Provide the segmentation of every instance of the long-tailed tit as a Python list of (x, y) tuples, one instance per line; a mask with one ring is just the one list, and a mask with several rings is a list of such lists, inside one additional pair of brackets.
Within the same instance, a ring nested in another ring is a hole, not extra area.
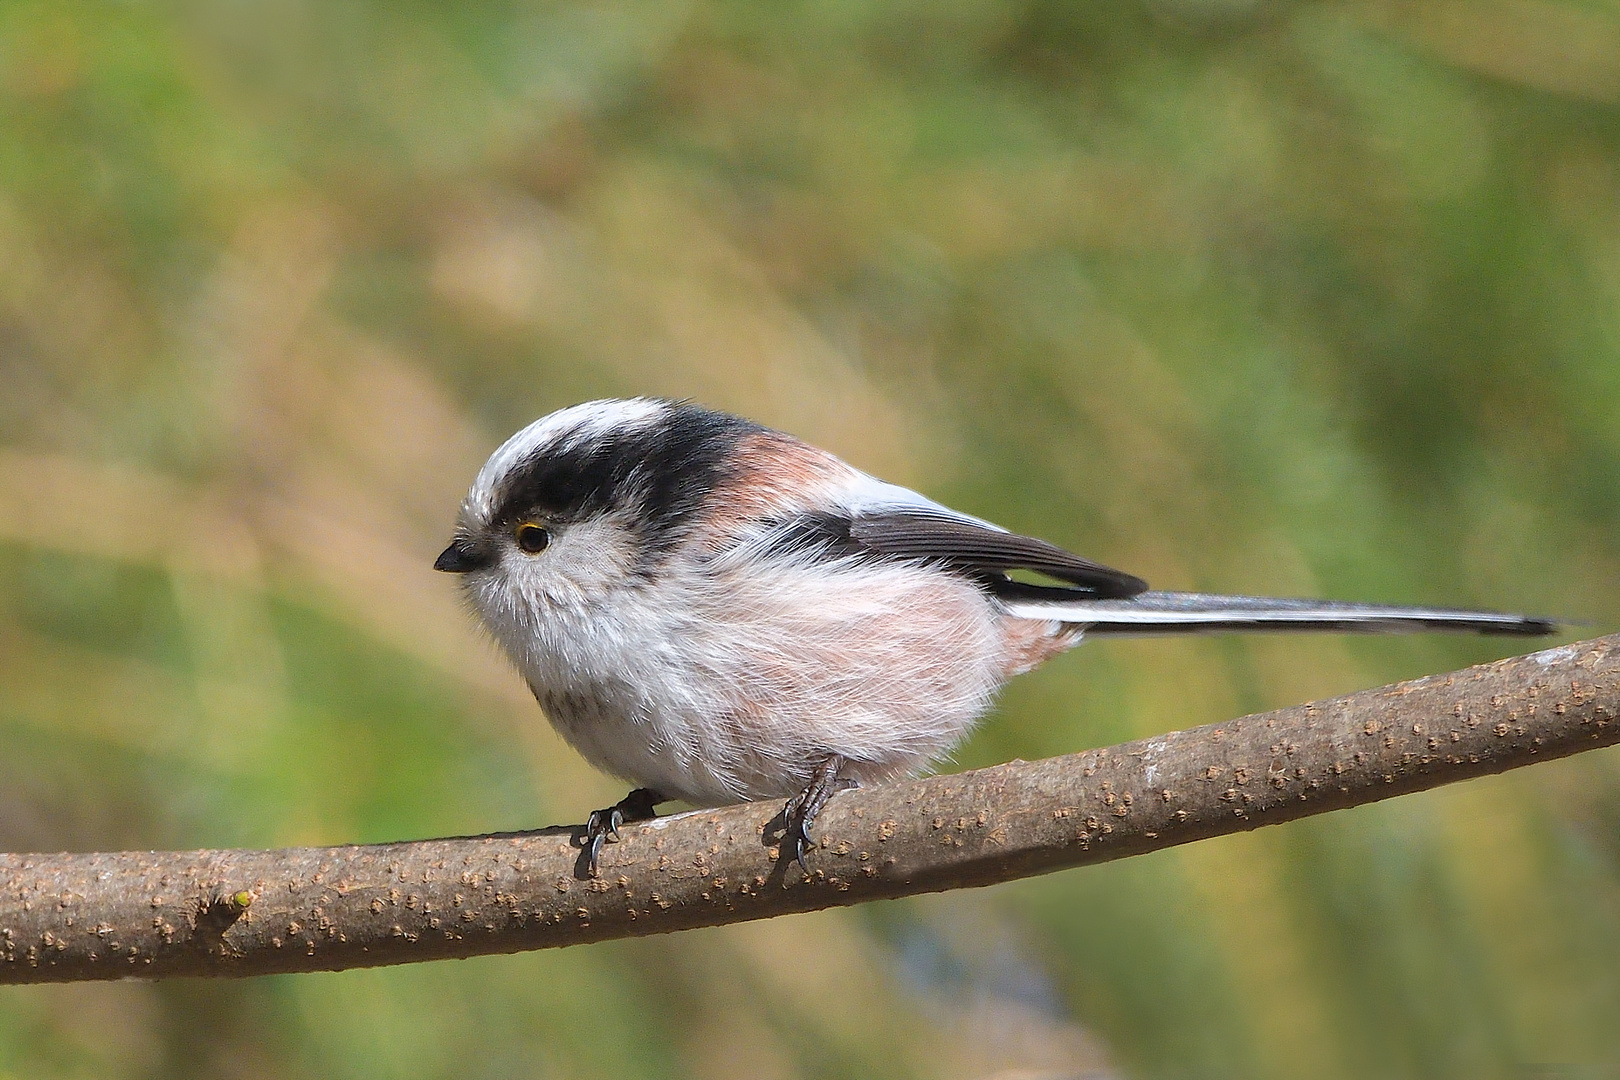
[[(1473, 611), (1151, 591), (1137, 578), (887, 484), (792, 436), (688, 403), (633, 398), (591, 402), (552, 413), (512, 436), (484, 464), (462, 506), (455, 534), (434, 568), (459, 574), (474, 608), (514, 661), (557, 730), (590, 762), (639, 786), (624, 801), (590, 816), (585, 840), (593, 873), (603, 839), (668, 799), (705, 806), (787, 795), (786, 836), (802, 866), (814, 817), (838, 788), (915, 774), (948, 753), (974, 725), (1003, 683), (1093, 635), (1266, 630), (1551, 632), (1549, 620)], [(1013, 578), (1012, 572), (1042, 576), (1047, 585)]]

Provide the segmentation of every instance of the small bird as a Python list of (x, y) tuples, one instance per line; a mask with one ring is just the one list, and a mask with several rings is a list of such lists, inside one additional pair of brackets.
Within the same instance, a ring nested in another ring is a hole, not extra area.
[(907, 488), (883, 482), (792, 436), (687, 402), (639, 398), (587, 402), (544, 416), (508, 439), (481, 468), (460, 510), (454, 538), (433, 565), (460, 576), (469, 602), (518, 667), (552, 724), (589, 762), (638, 786), (623, 801), (591, 814), (582, 840), (594, 875), (604, 839), (669, 799), (705, 806), (784, 796), (784, 842), (805, 870), (813, 820), (836, 790), (915, 774), (946, 755), (971, 730), (1004, 682), (1073, 647), (1086, 635), (1266, 630), (1406, 631), (1437, 630), (1543, 635), (1557, 628), (1549, 619), (1478, 611), (1151, 591), (1143, 580), (939, 504)]

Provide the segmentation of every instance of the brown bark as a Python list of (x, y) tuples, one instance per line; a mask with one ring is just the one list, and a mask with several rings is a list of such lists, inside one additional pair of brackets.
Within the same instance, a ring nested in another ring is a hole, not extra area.
[(690, 813), (622, 829), (622, 842), (604, 847), (600, 877), (583, 878), (577, 828), (369, 846), (263, 851), (0, 855), (0, 983), (173, 976), (233, 976), (350, 968), (550, 947), (740, 921), (923, 892), (982, 885), (1117, 858), (1377, 800), (1620, 742), (1620, 634), (1479, 667), (1087, 752), (838, 794), (819, 818), (809, 878), (779, 853), (780, 803), (758, 803)]

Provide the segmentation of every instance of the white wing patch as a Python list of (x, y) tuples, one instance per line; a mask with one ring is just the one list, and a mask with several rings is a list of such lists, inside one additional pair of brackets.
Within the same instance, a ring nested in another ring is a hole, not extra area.
[(1006, 532), (1004, 527), (941, 504), (911, 489), (884, 481), (858, 470), (852, 470), (854, 477), (851, 483), (838, 493), (844, 497), (841, 507), (855, 515), (875, 512), (885, 508), (909, 508), (924, 509), (997, 531)]

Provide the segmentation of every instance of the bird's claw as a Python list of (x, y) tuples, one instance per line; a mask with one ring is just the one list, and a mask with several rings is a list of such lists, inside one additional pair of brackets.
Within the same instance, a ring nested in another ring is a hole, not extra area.
[(597, 874), (601, 849), (605, 841), (610, 838), (615, 842), (619, 840), (618, 828), (623, 822), (622, 812), (616, 807), (594, 811), (589, 815), (585, 829), (585, 845), (589, 850), (588, 871), (593, 878)]
[(787, 801), (784, 807), (783, 815), (786, 826), (784, 842), (791, 843), (794, 856), (803, 873), (808, 877), (809, 871), (806, 856), (811, 843), (810, 830), (814, 815), (804, 813), (804, 792)]
[(838, 775), (846, 762), (844, 756), (833, 754), (816, 767), (808, 786), (786, 802), (783, 812), (785, 828), (784, 843), (791, 843), (794, 856), (803, 873), (808, 877), (810, 873), (806, 856), (812, 847), (811, 826), (821, 810), (835, 792), (858, 787), (857, 781)]
[(624, 822), (623, 811), (617, 806), (594, 811), (590, 814), (586, 826), (587, 838), (598, 839), (604, 834), (616, 842), (619, 838), (618, 829)]
[(644, 788), (637, 788), (614, 806), (594, 811), (589, 816), (584, 829), (583, 846), (588, 850), (588, 874), (593, 877), (598, 873), (600, 852), (605, 841), (619, 842), (619, 828), (626, 823), (656, 818), (654, 807), (664, 800), (657, 792)]

